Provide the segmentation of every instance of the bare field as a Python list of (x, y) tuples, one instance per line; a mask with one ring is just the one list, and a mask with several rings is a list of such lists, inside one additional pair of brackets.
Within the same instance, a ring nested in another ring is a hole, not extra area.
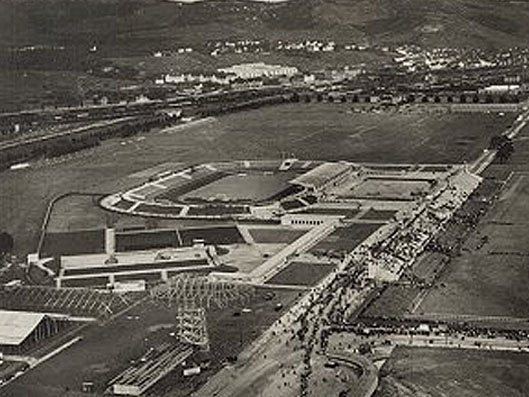
[(474, 231), (463, 247), (462, 255), (453, 259), (440, 279), (436, 288), (432, 289), (419, 308), (418, 312), (431, 312), (519, 317), (529, 317), (529, 309), (526, 303), (529, 299), (529, 291), (527, 287), (529, 280), (529, 237), (526, 229), (529, 224), (528, 202), (529, 198), (529, 178), (521, 177), (515, 174), (508, 182), (500, 194), (498, 200)]
[[(0, 218), (0, 228), (14, 234), (16, 250), (21, 253), (31, 252), (36, 245), (39, 226), (49, 200), (65, 192), (84, 191), (106, 193), (120, 190), (138, 181), (127, 176), (166, 162), (194, 163), (198, 162), (243, 159), (281, 158), (281, 153), (291, 153), (299, 158), (335, 160), (342, 159), (369, 162), (429, 162), (433, 163), (460, 162), (475, 158), (488, 143), (490, 136), (498, 134), (512, 121), (511, 116), (460, 114), (430, 115), (421, 113), (349, 114), (347, 105), (329, 104), (294, 104), (265, 108), (223, 116), (210, 123), (182, 128), (176, 133), (153, 132), (144, 136), (125, 140), (117, 139), (103, 142), (88, 156), (41, 168), (14, 172), (8, 171), (0, 173), (0, 207), (5, 215)], [(399, 145), (404, 141), (408, 142), (406, 146)]]
[(487, 256), (467, 255), (450, 265), (450, 270), (447, 275), (439, 280), (437, 287), (431, 290), (419, 307), (418, 312), (435, 313), (468, 314), (472, 315), (493, 316), (529, 317), (529, 308), (527, 304), (529, 293), (527, 286), (529, 282), (529, 266), (526, 258), (507, 256)]
[(390, 358), (381, 369), (381, 381), (374, 397), (414, 397), (418, 396), (439, 397), (455, 396), (476, 397), (521, 397), (526, 395), (529, 388), (529, 355), (525, 354), (508, 352), (493, 352), (469, 350), (460, 350), (425, 348), (406, 348), (398, 347), (393, 352)]
[(54, 206), (47, 228), (48, 232), (63, 232), (77, 230), (81, 230), (102, 228), (110, 218), (110, 213), (105, 211), (98, 206), (96, 197), (82, 196), (68, 196), (57, 201)]

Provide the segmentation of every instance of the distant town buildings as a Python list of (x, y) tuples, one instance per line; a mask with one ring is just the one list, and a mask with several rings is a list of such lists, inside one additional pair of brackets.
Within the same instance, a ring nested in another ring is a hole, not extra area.
[(256, 63), (248, 63), (236, 65), (226, 68), (221, 68), (217, 71), (230, 75), (235, 76), (235, 78), (246, 79), (260, 78), (264, 77), (273, 78), (284, 76), (289, 77), (294, 75), (299, 72), (296, 67), (277, 65), (269, 65), (262, 62)]
[(480, 90), (480, 93), (497, 95), (500, 94), (515, 93), (519, 93), (521, 89), (520, 85), (516, 85), (506, 84), (504, 85), (491, 85)]

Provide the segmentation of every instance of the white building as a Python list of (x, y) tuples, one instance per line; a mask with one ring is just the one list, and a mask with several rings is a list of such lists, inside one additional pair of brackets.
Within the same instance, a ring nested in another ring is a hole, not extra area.
[(251, 79), (263, 77), (277, 77), (284, 76), (289, 77), (298, 73), (298, 69), (296, 67), (277, 65), (269, 65), (262, 62), (251, 63), (235, 65), (227, 68), (218, 69), (218, 71), (227, 74), (234, 75), (238, 78), (245, 79)]
[(480, 90), (481, 93), (490, 94), (497, 94), (514, 93), (518, 93), (521, 89), (520, 85), (491, 85)]
[(345, 215), (336, 215), (314, 214), (295, 213), (285, 214), (285, 215), (281, 217), (281, 224), (285, 226), (291, 226), (297, 228), (308, 229), (316, 227), (321, 225), (325, 223), (335, 223), (341, 219), (345, 218)]

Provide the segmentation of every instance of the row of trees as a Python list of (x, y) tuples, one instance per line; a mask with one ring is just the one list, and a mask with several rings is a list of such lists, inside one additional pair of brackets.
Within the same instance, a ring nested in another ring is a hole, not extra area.
[(99, 145), (101, 140), (119, 137), (129, 137), (143, 132), (147, 132), (155, 128), (163, 128), (171, 125), (178, 121), (178, 117), (163, 115), (153, 115), (155, 116), (141, 118), (125, 122), (115, 125), (96, 128), (85, 132), (52, 138), (46, 140), (36, 141), (29, 144), (22, 144), (17, 147), (7, 149), (0, 153), (0, 169), (5, 169), (12, 165), (20, 162), (43, 158), (52, 158), (94, 147)]
[(8, 233), (4, 231), (0, 231), (0, 257), (1, 257), (6, 254), (11, 253), (14, 247), (14, 241), (12, 236)]
[(491, 138), (489, 146), (490, 149), (497, 150), (496, 160), (501, 163), (506, 162), (510, 157), (514, 151), (514, 147), (513, 143), (511, 139), (504, 135), (496, 136)]

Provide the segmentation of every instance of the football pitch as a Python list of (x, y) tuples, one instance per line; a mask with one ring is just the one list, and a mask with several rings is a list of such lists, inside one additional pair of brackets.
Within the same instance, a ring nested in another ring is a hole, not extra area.
[(221, 179), (192, 191), (181, 197), (184, 201), (188, 200), (219, 201), (232, 201), (257, 202), (266, 200), (281, 193), (290, 187), (289, 181), (294, 178), (296, 174), (291, 172), (282, 172), (278, 173), (245, 173), (229, 175)]

